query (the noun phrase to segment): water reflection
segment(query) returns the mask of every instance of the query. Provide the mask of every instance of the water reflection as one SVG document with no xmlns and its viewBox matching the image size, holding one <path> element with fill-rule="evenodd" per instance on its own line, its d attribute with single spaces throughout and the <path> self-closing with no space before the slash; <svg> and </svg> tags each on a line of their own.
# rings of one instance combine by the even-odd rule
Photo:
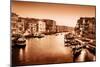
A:
<svg viewBox="0 0 100 67">
<path fill-rule="evenodd" d="M 19 55 L 20 60 L 23 60 L 24 56 L 23 58 L 23 50 L 21 49 L 20 48 Z"/>
<path fill-rule="evenodd" d="M 35 64 L 39 64 L 54 63 L 62 63 L 67 62 L 65 63 L 69 62 L 73 62 L 73 57 L 74 59 L 73 54 L 73 52 L 71 48 L 69 47 L 65 47 L 64 44 L 64 34 L 59 34 L 61 35 L 48 35 L 43 38 L 30 38 L 26 40 L 26 46 L 25 48 L 17 49 L 19 48 L 14 48 L 12 51 L 12 57 L 13 55 L 12 59 L 12 63 L 15 65 L 20 65 Z M 85 61 L 86 57 L 85 57 L 87 53 L 87 50 L 83 49 L 80 54 L 75 61 L 75 62 L 80 61 Z M 93 56 L 92 61 L 94 57 L 95 56 Z"/>
<path fill-rule="evenodd" d="M 25 50 L 21 48 L 20 50 L 19 48 L 19 57 L 20 61 L 23 61 L 25 57 L 24 56 L 25 52 L 24 54 Z"/>
</svg>

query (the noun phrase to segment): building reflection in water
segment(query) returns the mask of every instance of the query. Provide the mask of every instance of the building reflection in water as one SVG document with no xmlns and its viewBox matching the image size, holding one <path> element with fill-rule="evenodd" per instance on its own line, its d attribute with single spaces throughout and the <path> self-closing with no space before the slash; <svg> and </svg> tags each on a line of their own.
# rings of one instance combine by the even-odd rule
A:
<svg viewBox="0 0 100 67">
<path fill-rule="evenodd" d="M 17 49 L 13 49 L 13 57 L 14 55 L 13 60 L 13 64 L 17 65 L 21 65 L 34 64 L 41 64 L 50 63 L 54 63 L 69 62 L 73 62 L 73 52 L 71 48 L 69 47 L 65 47 L 64 44 L 64 37 L 63 35 L 65 34 L 60 34 L 56 36 L 56 35 L 45 36 L 44 38 L 31 38 L 26 40 L 26 47 L 24 48 Z M 91 55 L 91 58 L 90 59 L 88 58 L 90 60 L 94 61 L 93 60 L 94 56 L 92 56 L 86 49 L 82 49 L 81 53 L 80 54 L 76 60 L 74 61 L 77 62 L 86 61 L 86 55 L 88 55 L 88 53 L 90 58 L 90 54 Z M 16 53 L 18 52 L 19 54 Z M 14 52 L 15 51 L 17 52 Z"/>
<path fill-rule="evenodd" d="M 26 48 L 22 48 L 18 49 L 19 51 L 19 59 L 20 63 L 23 63 L 23 61 L 26 62 L 26 58 L 25 60 L 26 56 L 27 55 L 25 55 L 27 51 L 26 52 Z"/>
<path fill-rule="evenodd" d="M 24 58 L 24 51 L 25 50 L 21 49 L 19 51 L 19 58 L 21 62 Z"/>
</svg>

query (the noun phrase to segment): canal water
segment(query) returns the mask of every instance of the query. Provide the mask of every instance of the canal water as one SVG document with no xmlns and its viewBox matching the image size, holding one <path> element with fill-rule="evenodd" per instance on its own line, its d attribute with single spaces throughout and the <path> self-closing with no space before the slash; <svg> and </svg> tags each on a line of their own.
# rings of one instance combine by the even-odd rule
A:
<svg viewBox="0 0 100 67">
<path fill-rule="evenodd" d="M 45 64 L 58 63 L 62 63 L 73 62 L 73 52 L 71 48 L 69 47 L 65 47 L 64 44 L 64 34 L 59 34 L 57 35 L 46 35 L 45 37 L 41 38 L 30 38 L 26 39 L 26 47 L 24 48 L 12 48 L 12 64 L 15 65 L 28 65 L 33 64 L 31 65 L 41 64 Z M 78 61 L 81 59 L 77 58 Z"/>
</svg>

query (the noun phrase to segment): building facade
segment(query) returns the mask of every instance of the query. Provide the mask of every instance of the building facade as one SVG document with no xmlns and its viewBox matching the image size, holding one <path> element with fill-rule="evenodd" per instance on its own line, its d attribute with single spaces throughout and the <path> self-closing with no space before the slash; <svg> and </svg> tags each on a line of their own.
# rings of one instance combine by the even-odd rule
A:
<svg viewBox="0 0 100 67">
<path fill-rule="evenodd" d="M 56 21 L 48 19 L 42 19 L 43 23 L 44 21 L 45 23 L 46 28 L 45 26 L 46 29 L 46 33 L 55 33 L 56 31 Z"/>
<path fill-rule="evenodd" d="M 39 19 L 37 24 L 38 26 L 38 33 L 44 33 L 46 30 L 46 25 L 44 21 L 40 20 Z"/>
<path fill-rule="evenodd" d="M 56 25 L 56 32 L 72 32 L 73 30 L 73 28 L 71 27 L 66 26 Z"/>
<path fill-rule="evenodd" d="M 33 33 L 37 32 L 37 27 L 38 19 L 32 18 L 28 18 L 27 22 L 27 26 L 28 26 L 26 30 L 27 31 L 31 34 L 35 34 Z"/>
<path fill-rule="evenodd" d="M 45 22 L 41 21 L 40 19 L 32 18 L 27 18 L 26 22 L 27 20 L 26 27 L 27 25 L 26 32 L 27 32 L 31 35 L 32 34 L 40 33 L 44 33 L 45 31 Z"/>
<path fill-rule="evenodd" d="M 19 17 L 18 20 L 17 24 L 18 28 L 17 27 L 18 33 L 18 34 L 22 34 L 21 35 L 25 33 L 25 21 L 26 23 L 25 18 Z"/>
<path fill-rule="evenodd" d="M 11 16 L 11 33 L 13 34 L 17 34 L 18 32 L 17 28 L 18 28 L 17 24 L 18 20 L 18 15 L 16 13 L 12 13 Z"/>
<path fill-rule="evenodd" d="M 76 26 L 75 27 L 75 31 L 76 35 L 79 35 L 81 37 L 91 38 L 95 38 L 96 32 L 96 19 L 93 17 L 81 17 L 77 22 Z M 88 36 L 87 37 L 87 35 L 88 35 Z"/>
<path fill-rule="evenodd" d="M 25 34 L 32 35 L 38 33 L 42 34 L 41 33 L 47 34 L 51 34 L 59 32 L 70 32 L 72 28 L 68 27 L 69 26 L 64 26 L 56 25 L 56 21 L 49 19 L 43 19 L 31 18 L 27 18 L 19 17 L 17 14 L 13 13 L 12 14 L 11 18 L 12 20 L 11 21 L 12 25 L 11 30 L 12 28 L 12 33 L 15 34 L 20 34 L 24 35 L 22 34 L 27 35 Z"/>
</svg>

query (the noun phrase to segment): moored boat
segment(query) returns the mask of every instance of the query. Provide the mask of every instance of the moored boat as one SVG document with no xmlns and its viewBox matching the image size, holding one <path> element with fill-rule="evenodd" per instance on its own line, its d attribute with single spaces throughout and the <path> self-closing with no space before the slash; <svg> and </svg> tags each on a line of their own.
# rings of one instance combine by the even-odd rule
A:
<svg viewBox="0 0 100 67">
<path fill-rule="evenodd" d="M 18 38 L 18 39 L 15 44 L 16 44 L 16 47 L 22 48 L 26 46 L 26 39 L 23 37 L 22 37 Z"/>
</svg>

